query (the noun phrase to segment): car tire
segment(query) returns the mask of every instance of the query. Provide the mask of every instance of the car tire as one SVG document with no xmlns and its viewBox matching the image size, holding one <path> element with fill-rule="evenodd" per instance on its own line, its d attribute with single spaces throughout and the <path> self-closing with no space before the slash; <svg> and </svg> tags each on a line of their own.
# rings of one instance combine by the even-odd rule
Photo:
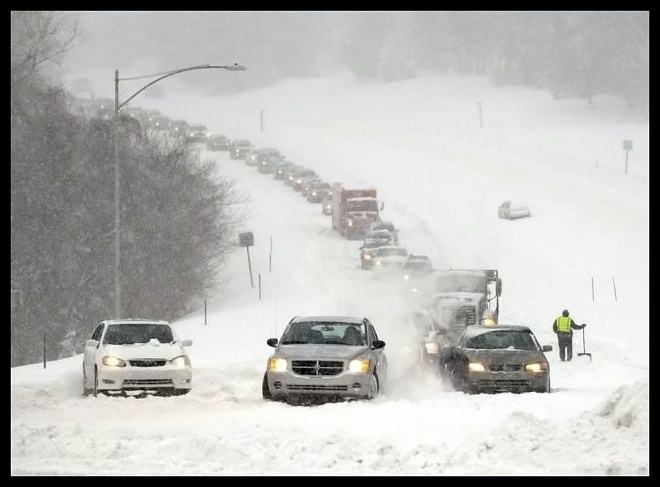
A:
<svg viewBox="0 0 660 487">
<path fill-rule="evenodd" d="M 98 396 L 98 373 L 97 368 L 95 365 L 94 372 L 94 380 L 92 392 L 94 398 Z"/>
<path fill-rule="evenodd" d="M 171 395 L 176 396 L 180 396 L 185 395 L 189 393 L 191 389 L 174 389 L 171 391 Z"/>
<path fill-rule="evenodd" d="M 378 376 L 374 373 L 370 376 L 369 385 L 369 389 L 367 395 L 367 400 L 372 400 L 379 396 L 380 386 Z"/>
<path fill-rule="evenodd" d="M 87 388 L 87 381 L 84 364 L 83 365 L 83 378 L 82 387 L 83 391 L 82 392 L 83 397 L 85 397 L 89 396 L 91 392 L 92 392 L 90 388 Z"/>
<path fill-rule="evenodd" d="M 265 373 L 263 378 L 262 385 L 262 396 L 264 400 L 273 400 L 272 395 L 269 388 L 266 374 Z"/>
<path fill-rule="evenodd" d="M 538 390 L 538 392 L 543 393 L 550 393 L 551 391 L 551 384 L 549 374 L 548 376 L 544 387 Z"/>
</svg>

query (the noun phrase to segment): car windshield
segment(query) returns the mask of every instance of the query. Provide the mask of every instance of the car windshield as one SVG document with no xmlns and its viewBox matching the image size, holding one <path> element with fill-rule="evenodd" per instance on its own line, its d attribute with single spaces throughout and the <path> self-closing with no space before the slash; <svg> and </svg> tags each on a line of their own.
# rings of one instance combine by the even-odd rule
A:
<svg viewBox="0 0 660 487">
<path fill-rule="evenodd" d="M 467 292 L 480 293 L 485 292 L 486 286 L 486 281 L 485 277 L 477 275 L 470 275 L 462 274 L 454 275 L 451 274 L 439 276 L 436 282 L 436 288 L 437 292 Z"/>
<path fill-rule="evenodd" d="M 396 231 L 393 225 L 394 224 L 381 222 L 380 223 L 376 223 L 372 225 L 372 229 L 373 231 L 382 230 L 386 230 L 392 232 Z"/>
<path fill-rule="evenodd" d="M 378 211 L 378 205 L 376 199 L 367 199 L 363 200 L 348 200 L 348 211 Z"/>
<path fill-rule="evenodd" d="M 382 239 L 366 239 L 363 244 L 362 248 L 375 248 L 383 246 L 383 242 Z"/>
<path fill-rule="evenodd" d="M 109 325 L 108 329 L 105 334 L 104 343 L 112 345 L 122 345 L 147 343 L 154 338 L 161 343 L 170 343 L 174 340 L 171 328 L 167 325 L 143 323 L 123 323 L 119 324 Z"/>
<path fill-rule="evenodd" d="M 530 332 L 509 330 L 500 330 L 498 331 L 492 331 L 480 334 L 476 336 L 465 339 L 464 347 L 472 349 L 490 349 L 529 350 L 538 351 L 537 343 Z"/>
<path fill-rule="evenodd" d="M 281 344 L 285 345 L 290 344 L 318 344 L 339 345 L 362 346 L 366 345 L 365 330 L 364 324 L 358 323 L 332 322 L 297 322 L 289 325 L 282 338 Z"/>
</svg>

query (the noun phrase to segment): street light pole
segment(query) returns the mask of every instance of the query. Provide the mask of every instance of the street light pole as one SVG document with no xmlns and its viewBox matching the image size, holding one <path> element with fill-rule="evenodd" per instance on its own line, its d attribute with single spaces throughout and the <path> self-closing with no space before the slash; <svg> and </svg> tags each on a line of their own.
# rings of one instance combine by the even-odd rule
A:
<svg viewBox="0 0 660 487">
<path fill-rule="evenodd" d="M 120 134 L 119 125 L 119 100 L 118 96 L 119 74 L 118 70 L 115 70 L 115 115 L 113 127 L 113 144 L 115 175 L 114 201 L 115 223 L 115 248 L 114 271 L 115 299 L 115 319 L 121 319 L 121 277 L 120 218 L 120 171 L 119 148 L 119 138 Z"/>
<path fill-rule="evenodd" d="M 121 319 L 121 280 L 120 213 L 120 168 L 119 151 L 120 127 L 119 110 L 136 96 L 150 86 L 166 78 L 182 72 L 203 69 L 225 69 L 231 71 L 243 71 L 247 69 L 243 66 L 236 63 L 233 65 L 201 65 L 185 68 L 178 69 L 166 72 L 129 78 L 119 78 L 119 72 L 115 69 L 115 111 L 114 126 L 112 131 L 113 137 L 113 145 L 115 172 L 115 188 L 114 192 L 115 216 L 115 257 L 114 261 L 115 307 L 115 319 Z M 146 84 L 123 102 L 119 103 L 119 81 L 126 81 L 151 77 L 158 77 L 158 78 Z"/>
</svg>

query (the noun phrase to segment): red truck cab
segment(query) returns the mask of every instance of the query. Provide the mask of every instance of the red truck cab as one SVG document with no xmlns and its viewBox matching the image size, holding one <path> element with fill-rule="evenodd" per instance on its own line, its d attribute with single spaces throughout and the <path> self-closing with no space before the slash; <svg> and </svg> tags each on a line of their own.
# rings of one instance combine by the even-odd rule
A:
<svg viewBox="0 0 660 487">
<path fill-rule="evenodd" d="M 343 183 L 334 183 L 332 187 L 332 218 L 333 228 L 337 230 L 343 236 L 349 239 L 362 239 L 367 232 L 372 222 L 380 220 L 379 211 L 381 208 L 377 199 L 377 193 L 376 189 L 370 188 L 347 188 Z"/>
</svg>

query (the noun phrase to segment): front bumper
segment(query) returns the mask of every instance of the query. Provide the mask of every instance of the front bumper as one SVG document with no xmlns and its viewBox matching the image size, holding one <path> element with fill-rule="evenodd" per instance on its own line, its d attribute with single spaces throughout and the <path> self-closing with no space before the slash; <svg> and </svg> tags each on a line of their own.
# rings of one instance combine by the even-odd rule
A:
<svg viewBox="0 0 660 487">
<path fill-rule="evenodd" d="M 370 373 L 356 373 L 346 372 L 333 376 L 313 376 L 299 375 L 290 371 L 276 372 L 270 370 L 266 372 L 268 385 L 271 395 L 276 399 L 282 399 L 292 395 L 310 395 L 331 396 L 353 398 L 364 398 L 368 396 Z"/>
<path fill-rule="evenodd" d="M 172 389 L 190 389 L 192 384 L 192 372 L 191 368 L 180 368 L 172 366 L 152 367 L 98 367 L 98 390 L 136 390 L 169 388 Z"/>
<path fill-rule="evenodd" d="M 538 391 L 544 390 L 548 376 L 548 373 L 533 374 L 522 371 L 507 371 L 501 372 L 488 371 L 484 372 L 470 372 L 464 384 L 467 389 L 475 391 L 496 392 L 504 391 L 513 392 Z"/>
</svg>

